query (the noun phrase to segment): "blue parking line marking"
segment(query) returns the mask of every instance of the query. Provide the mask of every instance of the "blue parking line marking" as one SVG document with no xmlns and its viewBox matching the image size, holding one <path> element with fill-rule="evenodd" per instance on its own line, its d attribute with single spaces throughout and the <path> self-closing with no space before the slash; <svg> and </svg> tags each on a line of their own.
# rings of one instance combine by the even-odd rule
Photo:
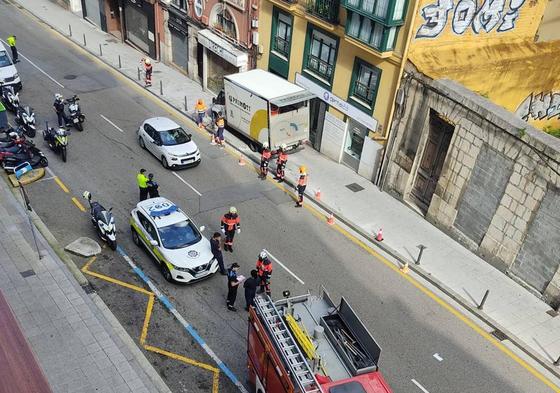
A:
<svg viewBox="0 0 560 393">
<path fill-rule="evenodd" d="M 237 387 L 242 393 L 249 393 L 240 381 L 235 375 L 207 344 L 192 325 L 187 322 L 165 295 L 161 292 L 144 272 L 139 268 L 119 245 L 117 248 L 117 252 L 122 256 L 132 269 L 145 283 L 156 296 L 161 303 L 168 309 L 181 324 L 183 327 L 202 348 L 214 361 L 218 367 Z"/>
</svg>

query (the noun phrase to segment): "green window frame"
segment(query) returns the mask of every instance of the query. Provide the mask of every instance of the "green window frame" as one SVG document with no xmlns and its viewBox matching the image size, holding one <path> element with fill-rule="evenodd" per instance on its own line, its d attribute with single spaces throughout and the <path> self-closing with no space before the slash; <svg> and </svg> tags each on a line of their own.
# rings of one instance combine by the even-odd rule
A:
<svg viewBox="0 0 560 393">
<path fill-rule="evenodd" d="M 338 37 L 329 34 L 311 24 L 308 24 L 304 53 L 303 70 L 320 84 L 327 88 L 330 88 L 334 77 L 338 51 Z"/>
<path fill-rule="evenodd" d="M 376 21 L 386 26 L 395 26 L 404 24 L 405 16 L 408 5 L 408 0 L 342 0 L 343 7 L 351 11 L 356 12 Z"/>
<path fill-rule="evenodd" d="M 290 57 L 291 41 L 293 29 L 293 16 L 289 14 L 285 13 L 274 7 L 273 12 L 272 30 L 273 34 L 271 36 L 271 46 L 272 52 L 283 57 L 287 60 Z"/>
<path fill-rule="evenodd" d="M 380 85 L 382 70 L 359 58 L 355 58 L 352 76 L 349 88 L 348 100 L 355 104 L 366 113 L 371 114 L 375 106 L 375 102 Z"/>
<path fill-rule="evenodd" d="M 346 25 L 346 35 L 358 40 L 371 47 L 381 52 L 390 51 L 394 49 L 395 43 L 397 38 L 399 27 L 395 26 L 386 26 L 368 17 L 364 16 L 359 13 L 348 10 L 347 13 L 348 17 Z"/>
</svg>

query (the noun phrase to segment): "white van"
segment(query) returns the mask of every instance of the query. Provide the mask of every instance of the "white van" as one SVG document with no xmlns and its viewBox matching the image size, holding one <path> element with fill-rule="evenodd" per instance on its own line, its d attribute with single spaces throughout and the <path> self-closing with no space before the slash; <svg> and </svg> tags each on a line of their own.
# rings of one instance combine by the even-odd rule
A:
<svg viewBox="0 0 560 393">
<path fill-rule="evenodd" d="M 0 83 L 6 86 L 10 85 L 14 87 L 15 91 L 18 91 L 22 89 L 22 83 L 17 70 L 13 63 L 8 51 L 3 44 L 0 43 Z"/>
</svg>

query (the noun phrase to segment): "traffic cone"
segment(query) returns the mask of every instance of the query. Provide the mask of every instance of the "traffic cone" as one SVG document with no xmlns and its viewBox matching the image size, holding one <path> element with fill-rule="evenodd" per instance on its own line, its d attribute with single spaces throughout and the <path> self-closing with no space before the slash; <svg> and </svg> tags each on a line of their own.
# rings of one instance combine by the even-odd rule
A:
<svg viewBox="0 0 560 393">
<path fill-rule="evenodd" d="M 383 237 L 383 232 L 382 228 L 380 228 L 377 233 L 376 238 L 375 236 L 375 240 L 380 242 L 384 240 Z"/>
<path fill-rule="evenodd" d="M 333 213 L 329 213 L 331 214 L 327 217 L 327 224 L 330 225 L 334 225 L 335 221 L 334 222 L 334 217 Z"/>
<path fill-rule="evenodd" d="M 315 196 L 316 200 L 321 200 L 321 192 L 320 188 L 315 191 Z"/>
<path fill-rule="evenodd" d="M 215 137 L 214 134 L 210 134 L 210 144 L 212 145 L 216 145 Z"/>
<path fill-rule="evenodd" d="M 405 274 L 407 274 L 409 271 L 409 266 L 408 262 L 405 262 L 405 263 L 400 269 L 401 272 Z"/>
<path fill-rule="evenodd" d="M 243 155 L 240 155 L 239 160 L 238 162 L 239 166 L 244 166 L 246 165 Z"/>
</svg>

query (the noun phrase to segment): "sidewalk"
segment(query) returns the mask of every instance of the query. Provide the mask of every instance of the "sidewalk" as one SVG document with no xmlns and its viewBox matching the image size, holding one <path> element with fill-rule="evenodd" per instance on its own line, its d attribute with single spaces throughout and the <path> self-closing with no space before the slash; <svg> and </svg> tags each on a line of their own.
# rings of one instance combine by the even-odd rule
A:
<svg viewBox="0 0 560 393">
<path fill-rule="evenodd" d="M 312 197 L 315 190 L 320 188 L 322 195 L 320 205 L 327 211 L 333 213 L 356 231 L 371 239 L 379 228 L 383 228 L 384 238 L 381 248 L 403 263 L 408 260 L 411 268 L 452 297 L 483 320 L 507 335 L 509 339 L 559 377 L 560 373 L 552 363 L 560 356 L 560 319 L 547 314 L 551 309 L 547 304 L 437 229 L 416 213 L 345 166 L 337 164 L 309 147 L 290 156 L 287 168 L 287 178 L 296 180 L 298 165 L 305 164 L 309 173 L 308 198 Z M 46 0 L 16 0 L 21 5 L 67 37 L 69 32 L 68 23 L 72 26 L 73 35 L 70 39 L 83 47 L 83 34 L 87 37 L 87 49 L 99 57 L 99 44 L 103 49 L 102 61 L 118 69 L 120 54 L 122 67 L 120 71 L 129 78 L 138 81 L 137 70 L 142 54 L 98 29 L 83 19 Z M 154 63 L 154 87 L 150 88 L 153 93 L 179 110 L 185 112 L 185 96 L 187 101 L 186 114 L 191 115 L 197 98 L 203 97 L 209 106 L 213 94 L 202 91 L 201 86 L 173 68 L 161 63 Z M 250 151 L 244 143 L 226 132 L 226 141 L 256 161 L 259 156 Z M 426 247 L 420 266 L 414 264 L 420 243 Z M 487 288 L 491 291 L 483 311 L 476 310 Z M 346 186 L 355 183 L 364 189 L 354 192 Z M 160 95 L 160 80 L 163 87 L 163 95 Z M 60 26 L 62 19 L 66 24 Z"/>
<path fill-rule="evenodd" d="M 95 292 L 87 294 L 41 235 L 35 230 L 41 256 L 39 260 L 28 219 L 22 206 L 9 190 L 7 182 L 0 178 L 0 289 L 18 321 L 24 336 L 31 348 L 53 392 L 103 392 L 166 393 L 170 392 L 152 367 L 130 339 L 125 343 L 121 337 L 126 337 L 126 333 Z"/>
</svg>

